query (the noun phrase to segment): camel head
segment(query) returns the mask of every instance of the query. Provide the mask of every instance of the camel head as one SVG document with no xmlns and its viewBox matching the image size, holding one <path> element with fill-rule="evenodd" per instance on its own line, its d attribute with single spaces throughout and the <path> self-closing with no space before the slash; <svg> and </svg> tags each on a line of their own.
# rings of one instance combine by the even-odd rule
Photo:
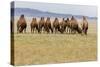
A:
<svg viewBox="0 0 100 67">
<path fill-rule="evenodd" d="M 24 14 L 23 13 L 20 17 L 20 18 L 24 18 Z"/>
<path fill-rule="evenodd" d="M 41 17 L 41 20 L 44 20 L 44 17 Z"/>
</svg>

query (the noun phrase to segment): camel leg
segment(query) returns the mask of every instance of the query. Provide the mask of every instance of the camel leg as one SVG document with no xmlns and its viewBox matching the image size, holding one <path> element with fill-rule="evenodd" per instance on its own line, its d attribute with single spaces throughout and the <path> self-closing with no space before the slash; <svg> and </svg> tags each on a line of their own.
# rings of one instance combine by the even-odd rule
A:
<svg viewBox="0 0 100 67">
<path fill-rule="evenodd" d="M 47 33 L 49 33 L 49 28 L 47 28 Z"/>
<path fill-rule="evenodd" d="M 38 27 L 38 33 L 40 33 L 40 24 Z"/>
<path fill-rule="evenodd" d="M 45 27 L 43 25 L 42 27 L 42 33 L 46 32 L 45 31 Z"/>
<path fill-rule="evenodd" d="M 40 32 L 40 27 L 39 25 L 38 32 L 39 34 Z"/>
<path fill-rule="evenodd" d="M 39 33 L 41 33 L 41 25 L 39 25 L 38 32 Z"/>
<path fill-rule="evenodd" d="M 71 27 L 70 30 L 70 35 L 72 33 L 73 29 Z"/>
<path fill-rule="evenodd" d="M 70 34 L 71 33 L 71 29 L 69 27 L 68 29 L 68 33 Z"/>
<path fill-rule="evenodd" d="M 23 28 L 21 27 L 19 27 L 19 33 L 23 33 Z"/>
<path fill-rule="evenodd" d="M 36 30 L 38 31 L 38 26 L 36 26 Z"/>
<path fill-rule="evenodd" d="M 19 33 L 19 27 L 17 27 L 17 33 Z"/>
<path fill-rule="evenodd" d="M 33 31 L 34 34 L 34 28 L 32 29 Z"/>
<path fill-rule="evenodd" d="M 85 30 L 85 35 L 87 35 L 87 30 Z"/>
<path fill-rule="evenodd" d="M 43 30 L 43 26 L 41 29 L 42 34 L 44 31 Z"/>
<path fill-rule="evenodd" d="M 88 28 L 86 28 L 86 34 L 87 36 L 87 32 Z"/>
<path fill-rule="evenodd" d="M 57 28 L 55 28 L 55 35 L 57 32 Z"/>
<path fill-rule="evenodd" d="M 69 35 L 71 33 L 71 29 L 69 28 L 67 30 L 69 31 L 67 31 Z"/>
<path fill-rule="evenodd" d="M 31 34 L 32 32 L 32 26 L 31 28 Z"/>
<path fill-rule="evenodd" d="M 54 28 L 54 34 L 55 32 L 55 26 Z"/>
<path fill-rule="evenodd" d="M 67 26 L 65 32 L 68 33 L 69 33 L 69 30 Z"/>
<path fill-rule="evenodd" d="M 49 30 L 51 30 L 49 32 L 53 33 L 53 30 L 51 26 L 49 26 Z"/>
<path fill-rule="evenodd" d="M 71 32 L 72 35 L 74 31 L 74 30 L 72 27 Z"/>
<path fill-rule="evenodd" d="M 50 28 L 52 33 L 53 33 L 53 28 Z"/>
<path fill-rule="evenodd" d="M 26 32 L 26 27 L 24 30 L 25 34 Z"/>
</svg>

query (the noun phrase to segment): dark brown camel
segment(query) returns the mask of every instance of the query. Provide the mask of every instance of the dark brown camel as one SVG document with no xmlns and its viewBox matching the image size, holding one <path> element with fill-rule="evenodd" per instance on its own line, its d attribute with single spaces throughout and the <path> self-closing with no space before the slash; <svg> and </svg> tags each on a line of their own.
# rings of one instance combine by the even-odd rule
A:
<svg viewBox="0 0 100 67">
<path fill-rule="evenodd" d="M 51 24 L 50 17 L 47 17 L 47 19 L 45 23 L 45 31 L 47 31 L 47 33 L 50 33 L 51 30 L 51 33 L 53 33 L 53 29 Z"/>
<path fill-rule="evenodd" d="M 39 22 L 39 33 L 42 33 L 40 32 L 44 30 L 45 23 L 45 21 L 44 17 L 41 17 L 40 21 Z"/>
<path fill-rule="evenodd" d="M 85 16 L 83 16 L 83 21 L 82 26 L 82 30 L 85 35 L 87 35 L 88 27 L 88 22 Z"/>
<path fill-rule="evenodd" d="M 55 19 L 53 23 L 53 28 L 56 34 L 58 30 L 59 31 L 60 31 L 60 27 L 58 18 L 55 18 Z"/>
<path fill-rule="evenodd" d="M 63 33 L 65 32 L 67 24 L 66 26 L 66 24 L 64 19 L 64 17 L 60 23 L 60 32 Z"/>
<path fill-rule="evenodd" d="M 24 15 L 21 15 L 17 23 L 17 32 L 19 33 L 23 33 L 23 29 L 26 34 L 26 29 L 27 25 L 26 21 L 24 17 Z"/>
<path fill-rule="evenodd" d="M 38 31 L 38 26 L 37 19 L 35 18 L 33 18 L 31 24 L 30 23 L 31 29 L 31 33 L 34 33 L 35 29 Z"/>
</svg>

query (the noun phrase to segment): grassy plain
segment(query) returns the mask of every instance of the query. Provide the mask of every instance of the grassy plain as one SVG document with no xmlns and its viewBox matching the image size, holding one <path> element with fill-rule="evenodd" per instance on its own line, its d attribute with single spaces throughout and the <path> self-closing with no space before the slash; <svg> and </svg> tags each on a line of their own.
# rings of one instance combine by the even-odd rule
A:
<svg viewBox="0 0 100 67">
<path fill-rule="evenodd" d="M 38 33 L 32 34 L 29 32 L 25 34 L 16 34 L 15 32 L 14 37 L 14 45 L 15 57 L 14 55 L 15 59 L 15 65 L 36 64 L 45 64 L 50 63 L 48 64 L 55 63 L 59 63 L 72 62 L 89 61 L 95 61 L 97 58 L 97 31 L 96 26 L 97 28 L 97 22 L 90 22 L 89 25 L 88 35 L 86 37 L 85 35 L 83 36 L 79 34 L 58 34 L 60 33 L 56 34 L 36 34 Z M 29 26 L 27 30 L 30 31 Z"/>
</svg>

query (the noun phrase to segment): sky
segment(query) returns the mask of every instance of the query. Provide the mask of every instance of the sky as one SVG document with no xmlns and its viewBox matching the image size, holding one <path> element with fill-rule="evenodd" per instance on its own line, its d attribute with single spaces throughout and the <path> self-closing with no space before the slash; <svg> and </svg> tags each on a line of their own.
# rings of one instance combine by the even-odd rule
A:
<svg viewBox="0 0 100 67">
<path fill-rule="evenodd" d="M 97 17 L 97 6 L 81 5 L 77 5 L 65 4 L 59 4 L 51 3 L 47 3 L 33 2 L 29 2 L 19 1 L 15 1 L 15 8 L 28 8 L 35 9 L 47 12 L 51 12 L 55 13 L 66 14 L 79 15 L 83 15 L 93 17 Z"/>
</svg>

